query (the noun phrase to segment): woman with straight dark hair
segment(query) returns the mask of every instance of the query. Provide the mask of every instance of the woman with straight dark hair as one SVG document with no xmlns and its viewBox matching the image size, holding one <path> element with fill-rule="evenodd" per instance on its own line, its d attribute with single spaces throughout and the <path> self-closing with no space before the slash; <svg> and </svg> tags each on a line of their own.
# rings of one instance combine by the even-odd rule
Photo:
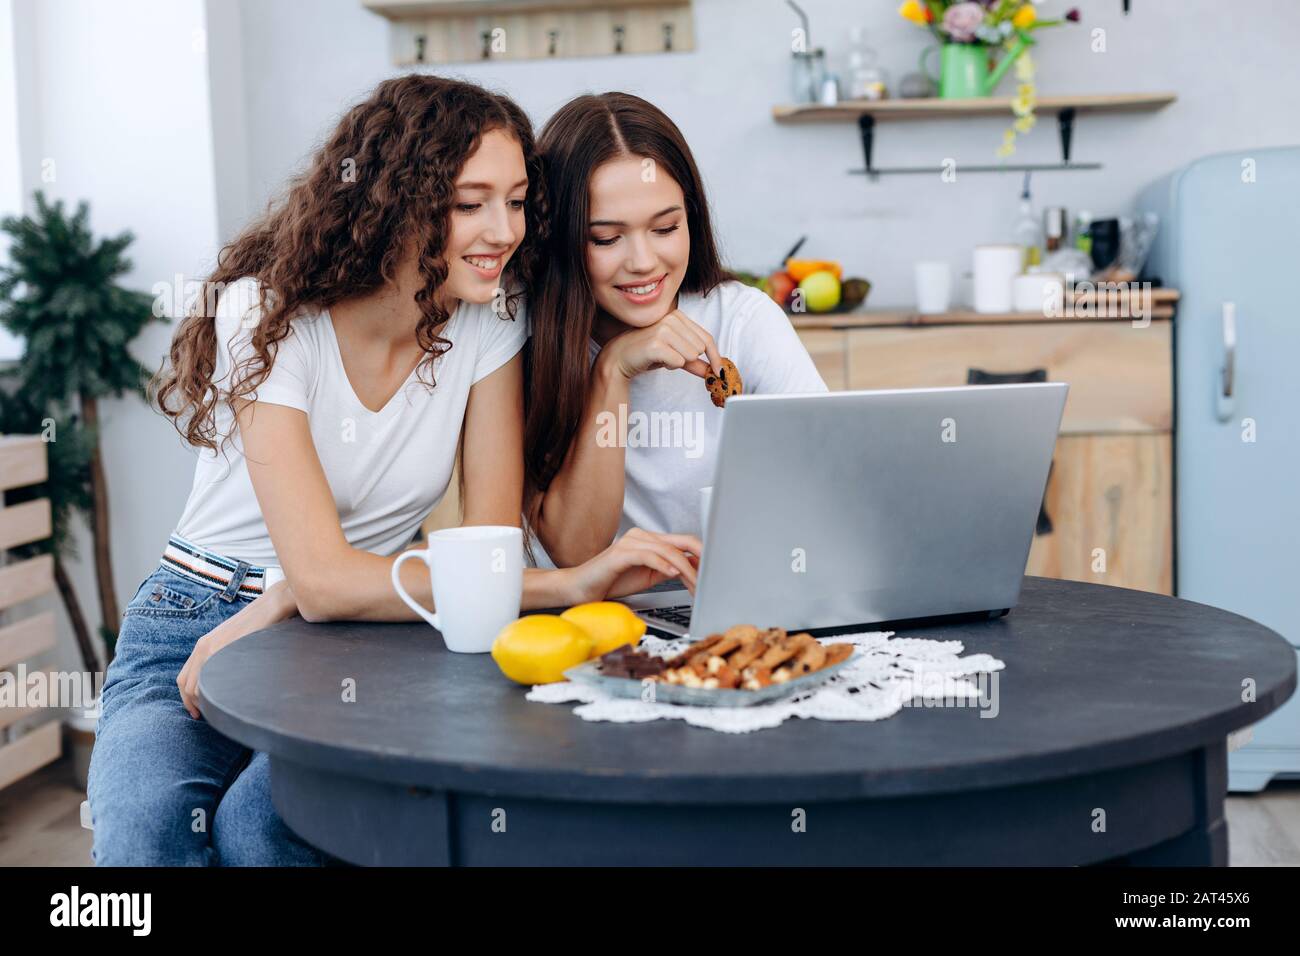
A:
<svg viewBox="0 0 1300 956">
<path fill-rule="evenodd" d="M 713 405 L 703 380 L 720 372 L 724 355 L 740 369 L 746 394 L 823 392 L 827 389 L 783 311 L 765 294 L 730 278 L 720 261 L 700 172 L 679 129 L 661 110 L 638 96 L 614 92 L 578 97 L 556 111 L 539 136 L 551 213 L 549 238 L 529 296 L 534 333 L 525 352 L 527 391 L 525 446 L 530 525 L 545 550 L 538 563 L 566 567 L 585 561 L 631 527 L 660 532 L 698 531 L 700 490 L 712 484 L 722 410 Z"/>
<path fill-rule="evenodd" d="M 309 620 L 417 621 L 394 590 L 390 570 L 447 487 L 458 445 L 462 448 L 464 525 L 520 525 L 522 495 L 522 348 L 528 332 L 518 293 L 527 283 L 546 218 L 545 191 L 528 118 L 510 99 L 469 84 L 424 74 L 388 80 L 347 113 L 285 198 L 223 250 L 198 302 L 177 331 L 153 398 L 199 454 L 191 495 L 159 562 L 125 609 L 115 660 L 107 673 L 89 783 L 96 864 L 315 864 L 325 856 L 290 832 L 271 806 L 267 757 L 226 738 L 201 719 L 196 687 L 203 662 L 233 641 L 296 613 Z M 628 594 L 680 574 L 693 587 L 692 539 L 637 532 L 569 571 L 524 573 L 522 607 L 552 607 Z M 401 582 L 432 608 L 429 571 L 408 561 Z"/>
</svg>

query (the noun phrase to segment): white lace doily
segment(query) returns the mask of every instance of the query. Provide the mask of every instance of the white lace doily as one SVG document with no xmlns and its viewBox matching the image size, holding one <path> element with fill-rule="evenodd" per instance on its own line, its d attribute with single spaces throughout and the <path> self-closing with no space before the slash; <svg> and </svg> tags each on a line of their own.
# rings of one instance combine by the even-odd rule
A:
<svg viewBox="0 0 1300 956">
<path fill-rule="evenodd" d="M 804 693 L 753 706 L 733 708 L 691 706 L 616 697 L 599 688 L 566 681 L 533 687 L 525 699 L 552 704 L 579 702 L 573 713 L 585 720 L 634 723 L 676 718 L 694 726 L 729 733 L 742 733 L 778 726 L 792 717 L 839 721 L 872 721 L 888 718 L 916 700 L 931 706 L 940 701 L 957 706 L 978 706 L 982 689 L 972 676 L 1000 671 L 1005 663 L 987 654 L 963 655 L 963 642 L 893 637 L 893 632 L 866 632 L 825 638 L 824 644 L 851 643 L 858 649 L 850 663 L 824 683 Z M 666 657 L 677 653 L 690 643 L 689 638 L 666 640 L 647 635 L 639 646 L 648 653 Z"/>
</svg>

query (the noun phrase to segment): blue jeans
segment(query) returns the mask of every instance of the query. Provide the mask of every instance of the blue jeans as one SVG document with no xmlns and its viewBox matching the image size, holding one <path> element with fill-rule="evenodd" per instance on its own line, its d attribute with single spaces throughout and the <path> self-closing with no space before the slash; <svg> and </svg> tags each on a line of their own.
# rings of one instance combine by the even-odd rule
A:
<svg viewBox="0 0 1300 956">
<path fill-rule="evenodd" d="M 238 592 L 243 566 L 227 587 L 197 582 L 161 564 L 143 583 L 125 610 L 115 658 L 106 675 L 89 774 L 88 793 L 94 831 L 92 858 L 97 865 L 142 866 L 213 865 L 322 865 L 332 859 L 296 836 L 279 817 L 271 803 L 268 758 L 222 735 L 204 720 L 192 718 L 184 708 L 176 680 L 197 641 L 254 599 Z"/>
</svg>

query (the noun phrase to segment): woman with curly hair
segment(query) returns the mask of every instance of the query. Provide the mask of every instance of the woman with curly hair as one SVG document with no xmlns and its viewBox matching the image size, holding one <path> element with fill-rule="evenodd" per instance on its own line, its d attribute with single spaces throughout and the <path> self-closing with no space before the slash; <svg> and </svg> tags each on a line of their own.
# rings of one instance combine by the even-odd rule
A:
<svg viewBox="0 0 1300 956">
<path fill-rule="evenodd" d="M 223 250 L 155 380 L 153 400 L 199 454 L 191 495 L 159 562 L 125 609 L 116 657 L 107 674 L 89 782 L 96 864 L 317 864 L 325 857 L 288 830 L 270 803 L 267 757 L 219 734 L 198 713 L 197 679 L 204 660 L 232 641 L 297 613 L 309 620 L 416 621 L 393 588 L 390 569 L 447 487 L 459 444 L 462 458 L 464 525 L 520 525 L 523 482 L 522 347 L 529 331 L 518 292 L 528 283 L 546 216 L 544 185 L 529 120 L 513 101 L 465 82 L 415 74 L 385 82 L 344 118 L 282 201 Z M 694 587 L 695 538 L 635 532 L 577 568 L 524 573 L 523 608 L 549 607 L 627 594 L 678 575 Z M 407 562 L 403 586 L 432 607 L 429 574 Z"/>
</svg>

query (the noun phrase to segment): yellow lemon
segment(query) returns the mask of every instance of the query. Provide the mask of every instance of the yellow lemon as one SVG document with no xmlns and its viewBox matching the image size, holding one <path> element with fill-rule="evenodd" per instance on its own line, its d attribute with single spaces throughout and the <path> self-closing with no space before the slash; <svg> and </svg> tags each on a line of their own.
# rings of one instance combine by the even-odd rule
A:
<svg viewBox="0 0 1300 956">
<path fill-rule="evenodd" d="M 555 615 L 540 614 L 522 617 L 503 628 L 494 641 L 490 654 L 506 676 L 520 684 L 546 684 L 563 680 L 564 671 L 588 659 L 593 645 L 592 637 L 580 627 Z"/>
<path fill-rule="evenodd" d="M 604 601 L 577 605 L 562 613 L 563 619 L 577 625 L 590 634 L 594 641 L 592 656 L 599 656 L 609 652 L 622 645 L 636 646 L 646 631 L 646 623 L 625 605 L 617 602 Z"/>
</svg>

